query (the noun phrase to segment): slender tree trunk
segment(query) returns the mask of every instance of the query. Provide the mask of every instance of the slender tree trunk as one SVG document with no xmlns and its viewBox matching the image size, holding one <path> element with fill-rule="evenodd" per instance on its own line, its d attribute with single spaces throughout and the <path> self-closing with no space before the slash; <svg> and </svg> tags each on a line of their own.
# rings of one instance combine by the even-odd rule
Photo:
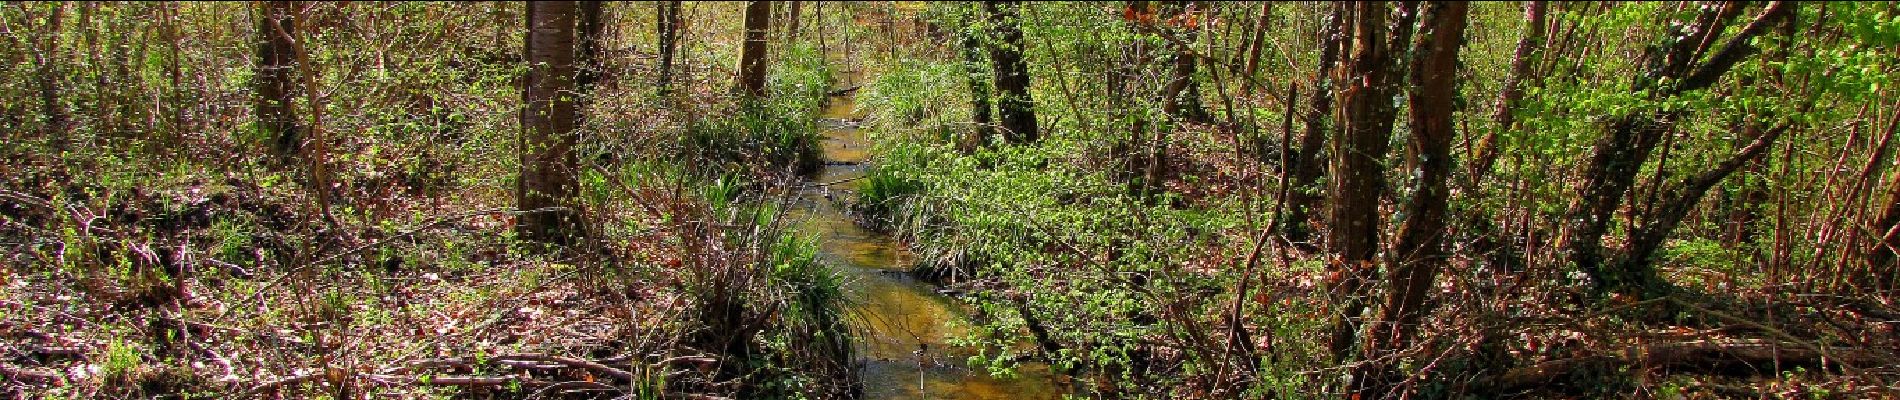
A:
<svg viewBox="0 0 1900 400">
<path fill-rule="evenodd" d="M 1324 199 L 1317 184 L 1326 171 L 1320 154 L 1325 150 L 1326 138 L 1333 129 L 1332 111 L 1335 89 L 1331 74 L 1338 66 L 1344 40 L 1342 27 L 1345 22 L 1345 4 L 1332 4 L 1319 35 L 1320 55 L 1312 82 L 1313 87 L 1303 118 L 1304 128 L 1298 150 L 1290 155 L 1285 171 L 1288 176 L 1288 216 L 1283 221 L 1279 231 L 1287 241 L 1305 251 L 1316 251 L 1312 225 L 1313 214 L 1319 211 Z"/>
<path fill-rule="evenodd" d="M 657 20 L 660 62 L 657 86 L 659 94 L 663 96 L 670 94 L 672 78 L 681 22 L 681 1 L 663 1 L 658 4 Z"/>
<path fill-rule="evenodd" d="M 1258 68 L 1263 49 L 1266 44 L 1267 31 L 1271 18 L 1273 1 L 1261 2 L 1259 15 L 1251 33 L 1251 39 L 1249 40 L 1247 58 L 1244 69 L 1244 76 L 1249 78 L 1242 80 L 1250 86 L 1254 80 L 1250 79 L 1257 76 Z"/>
<path fill-rule="evenodd" d="M 1365 340 L 1370 359 L 1379 359 L 1408 347 L 1424 311 L 1425 299 L 1433 289 L 1436 274 L 1450 257 L 1445 246 L 1450 178 L 1452 168 L 1451 143 L 1455 134 L 1453 120 L 1459 47 L 1463 41 L 1468 11 L 1467 2 L 1429 2 L 1422 11 L 1421 24 L 1429 30 L 1417 36 L 1412 55 L 1410 77 L 1413 85 L 1408 99 L 1411 135 L 1408 146 L 1417 176 L 1410 196 L 1399 212 L 1407 217 L 1399 228 L 1392 255 L 1388 260 L 1387 279 L 1390 285 L 1379 322 L 1370 328 Z M 1385 362 L 1368 363 L 1375 366 L 1362 374 L 1378 381 L 1361 394 L 1376 395 L 1388 392 L 1397 381 L 1391 376 L 1395 366 Z"/>
<path fill-rule="evenodd" d="M 61 46 L 60 35 L 65 3 L 52 3 L 45 23 L 39 36 L 44 39 L 33 52 L 37 67 L 36 74 L 41 111 L 43 117 L 42 134 L 51 140 L 54 148 L 63 150 L 67 145 L 66 132 L 71 118 L 62 96 L 61 81 L 64 75 L 59 67 Z M 31 5 L 17 4 L 23 9 Z"/>
<path fill-rule="evenodd" d="M 1593 147 L 1577 197 L 1565 213 L 1566 228 L 1564 250 L 1569 260 L 1593 279 L 1597 295 L 1616 293 L 1640 300 L 1667 295 L 1674 288 L 1654 270 L 1652 256 L 1689 209 L 1708 189 L 1741 165 L 1724 165 L 1676 185 L 1660 207 L 1645 207 L 1644 224 L 1630 228 L 1630 238 L 1621 254 L 1609 254 L 1603 244 L 1603 236 L 1610 231 L 1612 220 L 1649 157 L 1682 116 L 1682 112 L 1645 110 L 1615 117 L 1605 135 Z M 1637 80 L 1633 91 L 1653 93 L 1651 99 L 1662 100 L 1710 87 L 1739 61 L 1756 51 L 1750 40 L 1793 12 L 1785 2 L 1775 2 L 1711 55 L 1702 57 L 1706 50 L 1718 48 L 1700 44 L 1712 41 L 1740 8 L 1707 8 L 1688 28 L 1688 34 L 1701 35 L 1699 40 L 1676 40 L 1673 46 L 1658 46 L 1645 58 L 1651 61 L 1647 72 Z M 1757 136 L 1756 143 L 1772 142 L 1783 128 L 1774 128 Z M 1757 156 L 1761 150 L 1752 145 L 1728 161 Z M 1685 37 L 1679 31 L 1671 37 Z"/>
<path fill-rule="evenodd" d="M 522 133 L 518 141 L 521 169 L 516 192 L 518 209 L 526 212 L 518 217 L 517 231 L 523 239 L 562 245 L 575 243 L 580 236 L 577 212 L 572 209 L 577 191 L 574 125 L 578 113 L 574 98 L 575 80 L 576 4 L 572 1 L 529 2 L 526 18 L 528 29 L 524 53 L 529 69 L 523 92 Z"/>
<path fill-rule="evenodd" d="M 788 25 L 787 30 L 788 42 L 795 41 L 800 32 L 802 12 L 802 6 L 803 2 L 798 0 L 790 1 L 789 12 L 787 18 Z"/>
<path fill-rule="evenodd" d="M 971 95 L 972 122 L 974 126 L 973 133 L 960 147 L 967 151 L 972 151 L 977 148 L 990 145 L 995 133 L 995 125 L 992 119 L 992 112 L 990 82 L 982 78 L 986 75 L 982 41 L 977 30 L 959 27 L 965 73 Z"/>
<path fill-rule="evenodd" d="M 1886 199 L 1886 206 L 1872 225 L 1876 243 L 1866 252 L 1869 265 L 1868 279 L 1872 281 L 1870 287 L 1880 291 L 1889 291 L 1900 289 L 1900 263 L 1895 263 L 1900 257 L 1900 173 L 1896 173 L 1889 181 Z"/>
<path fill-rule="evenodd" d="M 740 90 L 749 97 L 758 98 L 765 96 L 767 70 L 767 34 L 769 30 L 771 1 L 748 1 L 745 16 L 745 37 L 740 64 Z"/>
<path fill-rule="evenodd" d="M 289 36 L 278 34 L 279 31 L 292 32 L 297 31 L 298 25 L 291 1 L 265 1 L 256 3 L 260 11 L 256 49 L 254 109 L 260 127 L 270 139 L 272 153 L 279 162 L 285 165 L 292 165 L 298 154 L 303 138 L 293 106 L 297 90 L 293 79 L 295 58 Z"/>
<path fill-rule="evenodd" d="M 577 88 L 583 91 L 591 91 L 596 84 L 600 83 L 607 70 L 602 54 L 605 26 L 604 1 L 583 0 L 577 2 L 578 17 L 577 48 L 577 71 L 575 81 Z"/>
<path fill-rule="evenodd" d="M 1464 179 L 1458 181 L 1462 193 L 1478 193 L 1481 184 L 1492 169 L 1501 150 L 1500 138 L 1502 133 L 1516 129 L 1515 115 L 1523 97 L 1523 89 L 1527 83 L 1541 81 L 1541 77 L 1531 76 L 1544 42 L 1546 3 L 1540 0 L 1525 2 L 1524 11 L 1525 24 L 1515 50 L 1507 77 L 1494 104 L 1492 116 L 1493 127 L 1482 136 L 1473 147 L 1472 160 L 1467 167 Z M 1461 232 L 1471 239 L 1470 249 L 1472 253 L 1484 259 L 1497 270 L 1515 271 L 1522 263 L 1521 249 L 1504 239 L 1505 232 L 1500 232 L 1496 223 L 1484 210 L 1470 209 L 1460 211 Z"/>
<path fill-rule="evenodd" d="M 1200 90 L 1198 82 L 1194 78 L 1198 63 L 1191 47 L 1197 40 L 1198 33 L 1197 18 L 1193 13 L 1199 10 L 1198 4 L 1188 1 L 1170 1 L 1161 6 L 1167 12 L 1165 16 L 1173 28 L 1164 28 L 1163 32 L 1178 32 L 1176 40 L 1170 40 L 1172 52 L 1169 56 L 1169 61 L 1172 68 L 1169 82 L 1164 91 L 1166 98 L 1163 111 L 1171 118 L 1201 124 L 1211 122 L 1211 118 L 1200 100 Z"/>
<path fill-rule="evenodd" d="M 1349 18 L 1352 35 L 1351 56 L 1341 64 L 1345 87 L 1341 89 L 1337 117 L 1344 125 L 1331 144 L 1329 195 L 1330 203 L 1328 224 L 1332 274 L 1329 289 L 1337 307 L 1332 329 L 1331 351 L 1335 361 L 1344 361 L 1355 345 L 1359 321 L 1366 304 L 1366 288 L 1377 268 L 1374 263 L 1381 244 L 1382 214 L 1379 206 L 1385 190 L 1384 163 L 1396 113 L 1392 98 L 1401 79 L 1396 73 L 1394 56 L 1405 54 L 1399 44 L 1409 42 L 1414 4 L 1403 1 L 1391 30 L 1386 27 L 1387 5 L 1381 2 L 1353 3 Z"/>
<path fill-rule="evenodd" d="M 1466 189 L 1475 188 L 1482 179 L 1492 168 L 1500 151 L 1498 142 L 1500 133 L 1514 129 L 1516 121 L 1514 112 L 1523 98 L 1523 88 L 1527 80 L 1534 81 L 1538 78 L 1529 76 L 1531 69 L 1544 41 L 1544 33 L 1546 2 L 1533 0 L 1526 2 L 1524 8 L 1525 25 L 1515 50 L 1507 77 L 1494 104 L 1492 118 L 1494 127 L 1478 141 L 1473 152 L 1473 159 L 1468 168 Z"/>
<path fill-rule="evenodd" d="M 999 95 L 998 114 L 1006 141 L 1013 144 L 1034 143 L 1040 138 L 1034 110 L 1034 102 L 1029 90 L 1031 83 L 1028 69 L 1023 56 L 1024 47 L 1023 32 L 1019 29 L 1021 1 L 993 1 L 982 2 L 992 28 L 992 39 L 996 41 L 989 49 L 995 76 L 995 85 Z"/>
<path fill-rule="evenodd" d="M 177 25 L 182 22 L 178 3 L 166 3 L 163 9 L 163 28 L 169 47 L 167 57 L 166 70 L 170 87 L 167 91 L 168 125 L 167 134 L 164 139 L 173 151 L 184 143 L 183 136 L 192 129 L 186 126 L 184 93 L 187 89 L 182 80 L 182 53 L 180 43 L 183 39 Z"/>
</svg>

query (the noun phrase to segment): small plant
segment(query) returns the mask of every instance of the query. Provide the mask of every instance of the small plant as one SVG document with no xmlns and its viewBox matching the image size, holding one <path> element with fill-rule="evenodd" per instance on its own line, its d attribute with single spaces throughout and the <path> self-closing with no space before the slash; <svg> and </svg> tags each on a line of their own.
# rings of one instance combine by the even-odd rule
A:
<svg viewBox="0 0 1900 400">
<path fill-rule="evenodd" d="M 101 368 L 101 376 L 108 383 L 114 382 L 125 383 L 132 382 L 141 369 L 143 355 L 136 347 L 120 339 L 114 339 L 107 346 Z"/>
</svg>

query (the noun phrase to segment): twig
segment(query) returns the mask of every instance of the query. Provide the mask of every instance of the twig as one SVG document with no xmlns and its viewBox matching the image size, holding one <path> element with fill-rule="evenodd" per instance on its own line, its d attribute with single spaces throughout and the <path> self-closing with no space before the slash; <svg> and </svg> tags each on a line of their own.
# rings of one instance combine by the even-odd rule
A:
<svg viewBox="0 0 1900 400">
<path fill-rule="evenodd" d="M 57 211 L 49 201 L 27 194 L 5 189 L 0 189 L 0 199 L 10 200 L 14 202 L 50 211 Z"/>
</svg>

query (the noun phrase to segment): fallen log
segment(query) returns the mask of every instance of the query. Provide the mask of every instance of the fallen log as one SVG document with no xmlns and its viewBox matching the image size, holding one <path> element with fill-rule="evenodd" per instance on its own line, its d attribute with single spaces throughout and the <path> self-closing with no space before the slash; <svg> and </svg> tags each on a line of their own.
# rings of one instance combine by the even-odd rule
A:
<svg viewBox="0 0 1900 400">
<path fill-rule="evenodd" d="M 1883 362 L 1884 355 L 1865 349 L 1838 347 L 1818 348 L 1808 345 L 1755 340 L 1731 341 L 1698 340 L 1685 342 L 1636 344 L 1618 351 L 1571 358 L 1551 360 L 1507 371 L 1488 380 L 1485 386 L 1496 392 L 1512 392 L 1562 382 L 1575 374 L 1617 370 L 1621 367 L 1628 367 L 1632 370 L 1658 370 L 1733 376 L 1765 376 L 1796 368 L 1836 371 L 1854 366 L 1877 365 Z"/>
</svg>

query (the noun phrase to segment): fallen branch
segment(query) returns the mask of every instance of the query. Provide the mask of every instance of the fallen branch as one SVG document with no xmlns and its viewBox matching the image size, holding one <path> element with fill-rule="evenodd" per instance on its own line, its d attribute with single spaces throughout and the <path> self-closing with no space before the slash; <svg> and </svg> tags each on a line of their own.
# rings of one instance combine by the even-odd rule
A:
<svg viewBox="0 0 1900 400">
<path fill-rule="evenodd" d="M 567 357 L 537 354 L 516 354 L 485 357 L 482 361 L 493 363 L 521 363 L 554 364 L 588 371 L 596 375 L 604 376 L 626 381 L 636 381 L 636 375 L 626 371 L 593 361 Z M 397 374 L 410 373 L 420 369 L 435 368 L 467 367 L 479 364 L 476 359 L 467 357 L 437 359 L 416 361 L 404 366 L 383 372 L 386 374 Z"/>
<path fill-rule="evenodd" d="M 1494 392 L 1512 392 L 1562 382 L 1573 374 L 1591 371 L 1615 371 L 1618 367 L 1657 368 L 1674 371 L 1739 376 L 1756 376 L 1773 374 L 1799 367 L 1820 370 L 1838 370 L 1844 365 L 1873 365 L 1882 361 L 1881 354 L 1865 349 L 1836 347 L 1814 350 L 1802 344 L 1752 340 L 1723 342 L 1699 340 L 1686 342 L 1641 344 L 1630 346 L 1621 351 L 1581 357 L 1553 360 L 1505 372 L 1490 379 L 1487 386 Z"/>
<path fill-rule="evenodd" d="M 235 398 L 258 398 L 261 394 L 273 392 L 283 387 L 295 385 L 317 380 L 324 378 L 327 374 L 319 372 L 283 378 L 265 383 L 234 397 Z"/>
<path fill-rule="evenodd" d="M 59 374 L 48 372 L 44 372 L 26 368 L 18 367 L 0 363 L 0 378 L 0 382 L 11 381 L 15 381 L 32 384 L 45 384 L 58 386 L 62 384 Z"/>
<path fill-rule="evenodd" d="M 857 85 L 849 87 L 834 90 L 827 92 L 827 96 L 833 97 L 844 96 L 852 93 L 860 89 L 863 85 Z"/>
<path fill-rule="evenodd" d="M 500 386 L 518 382 L 524 385 L 539 386 L 539 383 L 527 378 L 515 377 L 475 376 L 416 376 L 373 374 L 361 374 L 363 378 L 379 383 L 395 385 L 432 386 Z"/>
</svg>

